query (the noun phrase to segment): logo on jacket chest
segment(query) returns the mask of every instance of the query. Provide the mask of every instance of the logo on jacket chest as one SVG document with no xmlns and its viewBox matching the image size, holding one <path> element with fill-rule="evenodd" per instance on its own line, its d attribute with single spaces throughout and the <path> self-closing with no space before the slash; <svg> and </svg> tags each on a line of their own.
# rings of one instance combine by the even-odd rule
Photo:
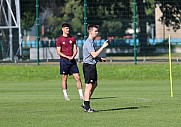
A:
<svg viewBox="0 0 181 127">
<path fill-rule="evenodd" d="M 69 42 L 64 42 L 63 40 L 62 44 L 65 45 L 67 43 L 68 45 L 68 43 L 72 44 L 73 43 L 70 39 Z"/>
</svg>

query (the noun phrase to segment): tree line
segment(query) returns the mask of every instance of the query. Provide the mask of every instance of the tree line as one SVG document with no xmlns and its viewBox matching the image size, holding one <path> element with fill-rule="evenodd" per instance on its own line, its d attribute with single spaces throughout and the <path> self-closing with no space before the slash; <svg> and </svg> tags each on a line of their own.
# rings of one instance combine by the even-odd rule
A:
<svg viewBox="0 0 181 127">
<path fill-rule="evenodd" d="M 101 29 L 100 28 L 100 33 L 103 37 L 110 36 L 116 36 L 120 37 L 124 36 L 126 28 L 132 27 L 133 19 L 133 0 L 113 0 L 109 1 L 101 0 L 87 0 L 87 24 L 92 23 L 100 25 Z M 42 21 L 40 25 L 44 25 L 45 29 L 45 36 L 54 37 L 58 37 L 61 33 L 61 22 L 69 22 L 72 26 L 72 34 L 76 34 L 79 33 L 84 34 L 84 14 L 84 0 L 39 0 L 40 12 L 43 12 L 48 9 L 51 14 L 47 18 Z M 180 28 L 181 16 L 180 18 L 181 8 L 181 0 L 136 0 L 137 4 L 137 18 L 138 23 L 137 24 L 140 29 L 140 31 L 138 35 L 140 40 L 141 47 L 146 47 L 147 45 L 146 40 L 148 35 L 146 33 L 146 24 L 155 24 L 155 11 L 156 3 L 160 8 L 163 14 L 159 20 L 167 26 L 171 27 L 176 31 Z M 22 25 L 22 29 L 29 30 L 35 23 L 35 9 L 36 0 L 20 0 L 21 6 Z M 143 52 L 147 49 L 142 48 Z"/>
</svg>

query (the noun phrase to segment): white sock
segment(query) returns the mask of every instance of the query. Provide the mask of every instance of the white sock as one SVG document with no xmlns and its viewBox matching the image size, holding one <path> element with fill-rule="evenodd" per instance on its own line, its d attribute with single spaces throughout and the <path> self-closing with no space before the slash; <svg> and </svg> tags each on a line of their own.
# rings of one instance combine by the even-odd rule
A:
<svg viewBox="0 0 181 127">
<path fill-rule="evenodd" d="M 80 98 L 82 96 L 83 98 L 83 93 L 82 89 L 80 89 L 78 90 L 79 94 Z"/>
<path fill-rule="evenodd" d="M 68 97 L 68 94 L 67 89 L 65 90 L 63 90 L 64 97 Z"/>
</svg>

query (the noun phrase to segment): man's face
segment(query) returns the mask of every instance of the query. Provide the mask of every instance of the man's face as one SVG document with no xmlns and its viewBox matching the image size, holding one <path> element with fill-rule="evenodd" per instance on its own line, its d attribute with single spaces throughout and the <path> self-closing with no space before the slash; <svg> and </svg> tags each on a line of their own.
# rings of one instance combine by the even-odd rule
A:
<svg viewBox="0 0 181 127">
<path fill-rule="evenodd" d="M 64 34 L 69 34 L 69 29 L 70 31 L 69 27 L 63 27 L 62 30 Z"/>
<path fill-rule="evenodd" d="M 91 36 L 95 38 L 98 34 L 98 29 L 94 27 L 93 27 L 91 31 L 90 30 L 90 34 L 93 35 Z"/>
</svg>

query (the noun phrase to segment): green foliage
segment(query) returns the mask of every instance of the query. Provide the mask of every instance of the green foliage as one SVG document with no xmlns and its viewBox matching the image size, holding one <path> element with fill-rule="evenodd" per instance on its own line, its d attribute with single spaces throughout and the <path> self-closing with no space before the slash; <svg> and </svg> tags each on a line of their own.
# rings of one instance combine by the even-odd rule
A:
<svg viewBox="0 0 181 127">
<path fill-rule="evenodd" d="M 125 33 L 121 28 L 123 27 L 122 23 L 119 21 L 103 21 L 103 23 L 101 27 L 101 31 L 100 29 L 102 37 L 113 36 L 120 34 L 119 35 L 119 36 L 123 36 Z"/>
<path fill-rule="evenodd" d="M 48 18 L 47 25 L 48 26 L 53 29 L 50 30 L 50 33 L 47 34 L 52 34 L 49 36 L 56 37 L 58 36 L 61 35 L 62 31 L 61 30 L 61 26 L 62 18 L 58 17 L 58 18 L 55 16 L 51 16 Z"/>
<path fill-rule="evenodd" d="M 153 11 L 155 8 L 155 0 L 145 0 L 145 8 L 146 14 L 149 19 L 154 19 L 155 13 L 155 11 Z"/>
<path fill-rule="evenodd" d="M 127 28 L 132 27 L 131 24 L 133 21 L 133 0 L 124 1 L 120 1 L 114 0 L 110 1 L 100 0 L 87 0 L 87 19 L 88 23 L 92 23 L 100 25 L 101 30 L 100 31 L 100 35 L 104 37 L 109 36 L 115 35 L 116 36 L 121 37 L 126 33 L 124 33 Z M 69 22 L 72 26 L 72 34 L 76 35 L 78 33 L 83 33 L 83 6 L 84 0 L 50 0 L 52 1 L 46 0 L 39 0 L 40 8 L 40 12 L 44 12 L 46 9 L 50 9 L 51 15 L 49 18 L 42 21 L 47 29 L 49 30 L 45 35 L 52 37 L 56 37 L 60 35 L 61 31 L 60 26 L 62 22 Z M 154 23 L 154 14 L 155 3 L 157 3 L 164 15 L 159 20 L 163 22 L 168 26 L 172 26 L 175 31 L 180 28 L 180 14 L 181 4 L 180 0 L 171 0 L 173 1 L 167 0 L 137 0 L 138 13 L 139 17 L 138 21 L 141 22 L 137 25 L 141 24 L 140 31 L 145 34 L 146 26 L 146 22 L 150 23 L 148 24 Z M 31 0 L 20 0 L 21 4 L 22 28 L 28 30 L 35 22 L 35 1 Z M 147 37 L 141 35 L 143 39 Z"/>
<path fill-rule="evenodd" d="M 125 30 L 129 27 L 131 27 L 132 19 L 132 13 L 131 9 L 132 9 L 129 1 L 109 1 L 105 2 L 104 0 L 88 0 L 87 3 L 87 20 L 88 24 L 95 24 L 100 25 L 100 35 L 104 38 L 106 38 L 108 36 L 113 36 L 122 37 L 124 34 L 125 36 Z"/>
<path fill-rule="evenodd" d="M 22 17 L 21 23 L 22 21 L 21 25 L 23 30 L 28 30 L 34 25 L 35 21 L 35 13 L 28 12 L 24 12 L 22 15 L 23 19 Z"/>
<path fill-rule="evenodd" d="M 82 12 L 83 8 L 83 3 L 82 5 L 81 0 L 67 0 L 59 6 L 58 5 L 57 9 L 53 8 L 51 8 L 52 16 L 51 15 L 45 23 L 45 27 L 47 27 L 52 28 L 49 30 L 51 31 L 47 33 L 50 34 L 51 37 L 56 37 L 60 36 L 62 31 L 61 30 L 61 25 L 63 22 L 67 22 L 71 24 L 71 34 L 75 35 L 80 32 L 81 33 L 83 33 L 83 14 Z M 53 10 L 56 10 L 60 13 L 58 13 Z M 62 6 L 63 5 L 65 6 Z"/>
<path fill-rule="evenodd" d="M 162 10 L 163 15 L 161 16 L 160 21 L 164 23 L 167 27 L 172 27 L 174 31 L 178 31 L 176 30 L 180 29 L 181 17 L 180 13 L 181 11 L 181 1 L 179 0 L 156 0 L 158 5 L 159 5 L 161 12 Z"/>
<path fill-rule="evenodd" d="M 68 0 L 64 9 L 62 13 L 64 13 L 64 14 L 63 18 L 62 18 L 64 22 L 69 22 L 71 24 L 73 32 L 75 33 L 73 34 L 77 34 L 78 32 L 83 33 L 83 3 L 81 3 L 81 0 Z"/>
<path fill-rule="evenodd" d="M 35 24 L 36 12 L 35 14 L 36 7 L 35 9 L 36 1 L 32 0 L 20 0 L 20 4 L 21 10 L 20 8 L 21 12 L 21 19 L 22 29 L 24 30 L 28 30 Z"/>
</svg>

